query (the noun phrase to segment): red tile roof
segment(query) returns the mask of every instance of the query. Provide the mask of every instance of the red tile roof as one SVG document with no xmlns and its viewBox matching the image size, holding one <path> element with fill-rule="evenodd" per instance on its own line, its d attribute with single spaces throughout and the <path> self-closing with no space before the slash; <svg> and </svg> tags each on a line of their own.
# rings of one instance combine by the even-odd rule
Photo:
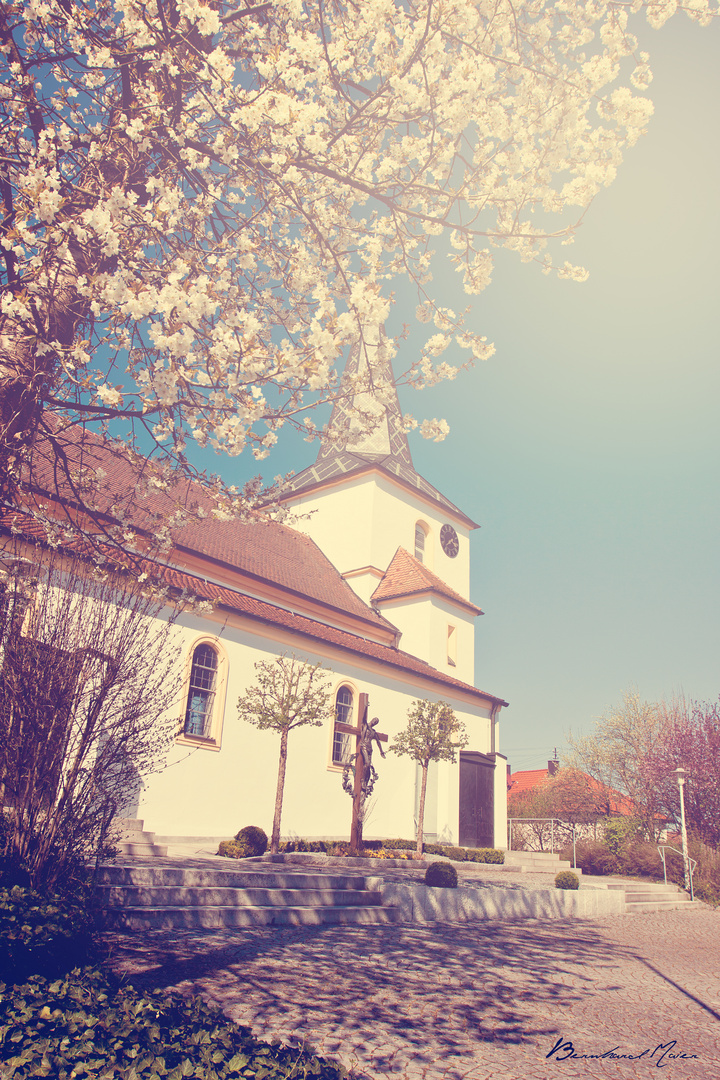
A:
<svg viewBox="0 0 720 1080">
<path fill-rule="evenodd" d="M 308 641 L 334 646 L 351 654 L 370 658 L 381 662 L 384 666 L 415 675 L 447 689 L 460 691 L 477 699 L 482 699 L 506 706 L 506 701 L 437 671 L 428 664 L 402 651 L 336 628 L 225 586 L 218 585 L 176 568 L 147 561 L 146 567 L 160 583 L 186 592 L 199 600 L 209 601 L 219 607 L 301 636 L 306 648 Z M 46 538 L 44 527 L 28 514 L 17 511 L 0 512 L 0 533 L 20 533 L 29 539 L 43 542 Z M 70 547 L 81 549 L 81 541 L 70 542 Z"/>
<path fill-rule="evenodd" d="M 510 789 L 514 792 L 521 792 L 531 790 L 548 779 L 549 775 L 547 769 L 519 771 L 511 774 L 509 783 Z"/>
<path fill-rule="evenodd" d="M 425 662 L 409 654 L 390 646 L 383 645 L 322 623 L 222 586 L 217 586 L 176 570 L 168 568 L 163 575 L 163 580 L 181 589 L 185 589 L 202 599 L 214 600 L 221 606 L 328 644 L 335 645 L 352 653 L 376 659 L 389 666 L 421 676 L 432 681 L 506 706 L 507 702 L 502 699 L 446 675 Z"/>
<path fill-rule="evenodd" d="M 362 601 L 320 549 L 308 536 L 275 522 L 214 521 L 206 525 L 194 523 L 172 532 L 177 550 L 193 552 L 238 570 L 257 580 L 272 583 L 293 594 L 299 601 L 307 597 L 337 611 L 351 614 L 373 626 L 387 630 L 396 630 L 391 624 Z"/>
<path fill-rule="evenodd" d="M 371 597 L 371 602 L 377 604 L 387 601 L 429 592 L 437 593 L 477 615 L 482 613 L 481 609 L 472 604 L 444 582 L 427 567 L 403 548 L 399 547 L 379 584 Z"/>
<path fill-rule="evenodd" d="M 364 621 L 368 634 L 379 633 L 386 639 L 392 624 L 365 605 L 311 539 L 277 522 L 219 521 L 210 516 L 206 525 L 194 522 L 173 530 L 178 549 L 239 569 L 253 578 L 279 586 L 287 595 L 289 606 L 300 606 L 306 596 L 331 609 Z M 73 428 L 58 434 L 50 432 L 50 438 L 60 438 L 70 471 L 85 470 L 92 478 L 104 473 L 94 504 L 112 521 L 116 503 L 126 501 L 128 518 L 136 528 L 152 531 L 156 515 L 166 515 L 179 505 L 199 505 L 210 510 L 214 504 L 200 482 L 185 481 L 166 491 L 153 486 L 146 461 L 104 441 L 92 433 Z M 148 571 L 168 584 L 239 613 L 317 641 L 334 645 L 351 653 L 375 659 L 390 667 L 423 677 L 431 681 L 505 706 L 507 702 L 440 672 L 408 653 L 269 602 L 255 598 L 230 586 L 215 584 L 188 571 L 149 562 Z M 38 439 L 33 455 L 33 480 L 35 489 L 53 496 L 58 490 L 67 503 L 81 502 L 73 493 L 69 477 L 55 474 L 56 453 L 48 443 Z M 20 528 L 27 537 L 45 541 L 45 530 L 29 514 L 12 509 L 0 516 L 0 527 L 6 532 Z M 477 611 L 425 568 L 427 588 L 431 587 Z M 82 553 L 82 543 L 71 544 Z M 141 498 L 132 497 L 139 486 Z"/>
<path fill-rule="evenodd" d="M 590 789 L 607 797 L 610 811 L 612 813 L 625 816 L 632 816 L 636 813 L 634 803 L 630 798 L 612 789 L 607 789 L 594 778 L 583 773 Z M 549 779 L 551 774 L 546 769 L 520 771 L 510 774 L 508 793 L 517 794 L 532 790 Z"/>
<path fill-rule="evenodd" d="M 156 527 L 156 516 L 169 517 L 179 506 L 201 507 L 208 516 L 172 530 L 173 541 L 178 551 L 194 553 L 292 593 L 296 604 L 306 597 L 344 615 L 349 615 L 380 631 L 383 639 L 396 630 L 393 625 L 363 602 L 314 542 L 307 536 L 274 521 L 218 520 L 212 513 L 214 504 L 200 481 L 183 481 L 166 491 L 154 486 L 145 459 L 135 459 L 123 449 L 102 440 L 93 433 L 71 428 L 59 435 L 51 434 L 49 439 L 59 439 L 71 473 L 77 474 L 81 470 L 101 481 L 93 495 L 94 505 L 107 520 L 115 519 L 119 507 L 136 528 L 152 533 Z M 72 480 L 66 475 L 58 475 L 54 467 L 56 453 L 48 439 L 40 439 L 34 450 L 32 479 L 34 488 L 50 496 L 59 492 L 64 502 L 79 504 L 78 494 L 72 490 Z"/>
</svg>

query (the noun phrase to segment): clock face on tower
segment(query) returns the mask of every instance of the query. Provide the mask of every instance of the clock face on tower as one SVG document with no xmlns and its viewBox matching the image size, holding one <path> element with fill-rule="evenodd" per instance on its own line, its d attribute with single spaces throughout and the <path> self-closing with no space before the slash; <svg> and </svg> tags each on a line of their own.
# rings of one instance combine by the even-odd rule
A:
<svg viewBox="0 0 720 1080">
<path fill-rule="evenodd" d="M 459 551 L 459 543 L 457 534 L 454 528 L 449 524 L 444 524 L 441 529 L 440 534 L 441 545 L 446 555 L 451 558 L 455 558 Z"/>
</svg>

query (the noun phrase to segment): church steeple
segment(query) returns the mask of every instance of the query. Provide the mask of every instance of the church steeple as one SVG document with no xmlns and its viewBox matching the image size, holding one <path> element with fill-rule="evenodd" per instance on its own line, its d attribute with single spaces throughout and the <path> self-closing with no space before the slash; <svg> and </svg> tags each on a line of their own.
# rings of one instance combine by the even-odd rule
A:
<svg viewBox="0 0 720 1080">
<path fill-rule="evenodd" d="M 387 465 L 388 458 L 413 471 L 412 459 L 405 431 L 384 331 L 381 329 L 373 334 L 365 333 L 363 342 L 356 342 L 350 353 L 342 379 L 342 396 L 335 402 L 328 427 L 329 438 L 323 445 L 317 459 L 319 463 L 325 459 L 337 456 L 339 451 L 345 451 L 365 460 Z"/>
<path fill-rule="evenodd" d="M 419 492 L 439 507 L 465 520 L 471 529 L 476 525 L 448 499 L 415 471 L 403 420 L 384 330 L 380 328 L 373 332 L 364 331 L 364 341 L 357 341 L 351 349 L 341 381 L 340 393 L 333 407 L 326 435 L 315 464 L 304 469 L 286 484 L 280 499 L 296 496 L 357 473 L 365 472 L 373 467 L 391 475 L 403 485 Z"/>
</svg>

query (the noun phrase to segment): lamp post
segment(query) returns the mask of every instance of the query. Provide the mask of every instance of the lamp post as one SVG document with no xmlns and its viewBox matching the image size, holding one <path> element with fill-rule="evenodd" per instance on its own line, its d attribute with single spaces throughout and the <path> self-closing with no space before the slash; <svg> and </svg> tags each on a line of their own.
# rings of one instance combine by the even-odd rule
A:
<svg viewBox="0 0 720 1080">
<path fill-rule="evenodd" d="M 685 821 L 684 798 L 685 770 L 682 768 L 678 768 L 674 771 L 676 776 L 679 788 L 680 811 L 681 821 L 681 834 L 684 869 L 684 886 L 686 891 L 690 891 L 690 880 L 686 825 Z"/>
</svg>

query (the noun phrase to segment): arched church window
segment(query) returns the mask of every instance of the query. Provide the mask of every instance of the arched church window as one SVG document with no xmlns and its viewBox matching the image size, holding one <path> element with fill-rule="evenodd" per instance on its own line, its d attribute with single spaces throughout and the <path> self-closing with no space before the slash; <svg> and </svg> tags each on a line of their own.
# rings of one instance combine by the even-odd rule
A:
<svg viewBox="0 0 720 1080">
<path fill-rule="evenodd" d="M 193 653 L 186 708 L 184 734 L 191 737 L 212 738 L 213 713 L 217 688 L 218 656 L 217 652 L 208 642 L 197 645 Z"/>
<path fill-rule="evenodd" d="M 335 705 L 335 724 L 341 723 L 351 725 L 353 722 L 354 702 L 353 690 L 348 686 L 344 685 L 337 690 Z M 352 755 L 352 738 L 350 734 L 339 731 L 335 728 L 333 735 L 332 762 L 335 765 L 344 765 L 350 762 Z"/>
</svg>

